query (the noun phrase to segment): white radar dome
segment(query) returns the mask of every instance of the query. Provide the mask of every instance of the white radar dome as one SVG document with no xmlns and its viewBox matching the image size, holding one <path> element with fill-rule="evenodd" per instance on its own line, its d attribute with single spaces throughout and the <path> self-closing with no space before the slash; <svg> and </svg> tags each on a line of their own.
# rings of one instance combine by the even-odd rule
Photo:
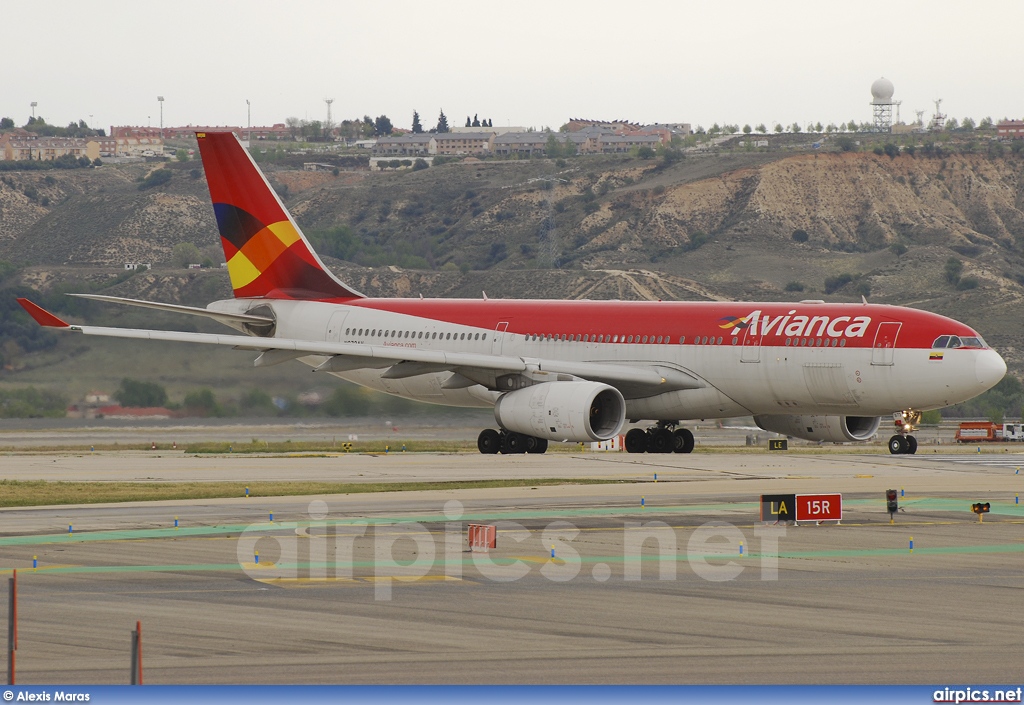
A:
<svg viewBox="0 0 1024 705">
<path fill-rule="evenodd" d="M 891 81 L 883 77 L 881 77 L 871 84 L 871 92 L 874 103 L 886 103 L 891 102 L 894 91 L 894 86 Z"/>
</svg>

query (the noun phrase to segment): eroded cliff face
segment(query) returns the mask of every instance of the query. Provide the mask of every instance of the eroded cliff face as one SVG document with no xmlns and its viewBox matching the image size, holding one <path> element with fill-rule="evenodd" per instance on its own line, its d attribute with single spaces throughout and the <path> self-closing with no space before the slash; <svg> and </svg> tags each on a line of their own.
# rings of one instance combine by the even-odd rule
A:
<svg viewBox="0 0 1024 705">
<path fill-rule="evenodd" d="M 1024 219 L 1021 178 L 1024 161 L 967 155 L 951 156 L 943 159 L 903 156 L 892 159 L 866 153 L 797 155 L 753 168 L 741 169 L 691 183 L 665 185 L 640 195 L 633 187 L 620 194 L 612 193 L 602 210 L 580 221 L 580 227 L 589 237 L 584 249 L 607 251 L 612 244 L 619 253 L 643 253 L 658 249 L 689 246 L 697 235 L 734 233 L 787 241 L 797 229 L 808 233 L 809 243 L 840 251 L 867 251 L 883 249 L 894 243 L 957 246 L 970 251 L 974 245 L 1016 250 L 1024 235 Z M 617 208 L 625 217 L 614 217 Z"/>
</svg>

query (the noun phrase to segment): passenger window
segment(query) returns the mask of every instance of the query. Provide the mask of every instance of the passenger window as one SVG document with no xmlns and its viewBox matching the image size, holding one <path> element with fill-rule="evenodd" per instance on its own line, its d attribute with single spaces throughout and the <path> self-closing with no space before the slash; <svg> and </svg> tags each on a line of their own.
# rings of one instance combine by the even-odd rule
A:
<svg viewBox="0 0 1024 705">
<path fill-rule="evenodd" d="M 722 344 L 723 340 L 722 336 L 717 339 L 717 343 L 718 345 Z"/>
<path fill-rule="evenodd" d="M 685 336 L 680 336 L 679 340 L 679 344 L 681 345 L 685 343 Z"/>
</svg>

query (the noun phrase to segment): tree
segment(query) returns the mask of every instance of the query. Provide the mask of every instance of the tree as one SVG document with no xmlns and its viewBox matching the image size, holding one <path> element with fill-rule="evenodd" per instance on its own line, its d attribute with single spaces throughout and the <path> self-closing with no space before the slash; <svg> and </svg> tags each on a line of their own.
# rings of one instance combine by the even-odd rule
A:
<svg viewBox="0 0 1024 705">
<path fill-rule="evenodd" d="M 190 264 L 197 263 L 201 261 L 202 256 L 197 246 L 192 243 L 186 242 L 175 244 L 172 250 L 172 258 L 175 264 L 181 267 L 186 267 Z"/>
<path fill-rule="evenodd" d="M 177 149 L 176 152 L 176 159 L 180 162 L 185 162 L 189 160 L 189 156 L 187 150 L 183 149 Z"/>
<path fill-rule="evenodd" d="M 800 123 L 794 122 L 789 128 L 791 132 L 795 134 L 801 132 L 801 128 L 799 124 Z"/>
<path fill-rule="evenodd" d="M 817 133 L 822 133 L 823 131 L 823 127 L 821 122 L 819 120 L 814 126 L 814 131 Z"/>
<path fill-rule="evenodd" d="M 847 123 L 846 128 L 849 132 L 857 132 L 858 128 L 857 121 L 852 120 Z"/>
<path fill-rule="evenodd" d="M 960 282 L 963 269 L 963 262 L 955 257 L 951 257 L 946 260 L 944 271 L 944 276 L 947 281 L 955 286 Z"/>
<path fill-rule="evenodd" d="M 412 121 L 412 133 L 419 134 L 423 133 L 423 129 L 418 112 L 414 110 Z"/>
<path fill-rule="evenodd" d="M 385 115 L 380 115 L 374 122 L 375 133 L 377 136 L 390 135 L 394 129 L 389 118 Z"/>
<path fill-rule="evenodd" d="M 429 164 L 425 160 L 421 158 L 417 158 L 414 162 L 412 168 L 413 171 L 421 170 L 429 168 Z"/>
<path fill-rule="evenodd" d="M 0 119 L 0 129 L 9 129 L 14 128 L 15 125 L 14 120 L 8 117 L 3 117 L 5 118 Z"/>
<path fill-rule="evenodd" d="M 948 131 L 953 131 L 959 129 L 959 124 L 956 118 L 951 117 L 946 121 L 945 128 Z"/>
<path fill-rule="evenodd" d="M 128 378 L 124 378 L 114 396 L 124 407 L 161 407 L 166 405 L 168 399 L 165 388 L 155 383 L 149 382 L 144 382 Z"/>
<path fill-rule="evenodd" d="M 166 168 L 161 168 L 153 171 L 148 174 L 139 185 L 139 190 L 144 190 L 165 184 L 172 179 L 172 171 Z"/>
<path fill-rule="evenodd" d="M 545 147 L 545 155 L 549 158 L 558 158 L 562 156 L 562 146 L 560 142 L 557 138 L 554 133 L 549 133 Z"/>
<path fill-rule="evenodd" d="M 474 114 L 473 121 L 471 126 L 476 127 L 480 127 L 481 125 L 480 121 L 477 114 Z"/>
<path fill-rule="evenodd" d="M 984 117 L 978 125 L 978 129 L 981 130 L 988 129 L 992 129 L 993 125 L 992 117 Z"/>
<path fill-rule="evenodd" d="M 758 133 L 764 134 L 768 131 L 764 123 L 759 123 L 761 124 L 758 124 L 756 128 L 755 128 Z"/>
<path fill-rule="evenodd" d="M 892 159 L 899 155 L 900 151 L 898 146 L 891 142 L 887 142 L 883 148 L 883 152 Z"/>
<path fill-rule="evenodd" d="M 293 142 L 296 138 L 300 125 L 300 120 L 296 117 L 289 117 L 285 119 L 285 123 L 289 130 Z"/>
<path fill-rule="evenodd" d="M 637 152 L 637 156 L 642 159 L 647 160 L 653 158 L 655 155 L 655 151 L 650 147 L 645 145 L 638 148 Z"/>
<path fill-rule="evenodd" d="M 896 255 L 898 260 L 904 254 L 909 250 L 904 244 L 900 243 L 894 243 L 889 248 L 892 253 Z"/>
<path fill-rule="evenodd" d="M 471 127 L 472 125 L 470 117 L 467 115 L 465 126 L 466 127 Z"/>
<path fill-rule="evenodd" d="M 218 416 L 222 415 L 222 410 L 218 403 L 212 391 L 206 387 L 189 393 L 185 396 L 183 403 L 184 408 L 192 415 L 209 416 Z"/>
<path fill-rule="evenodd" d="M 436 128 L 436 133 L 449 133 L 449 128 L 448 121 L 442 109 L 439 116 Z"/>
<path fill-rule="evenodd" d="M 750 135 L 752 131 L 751 125 L 747 124 L 746 123 L 742 129 L 742 130 L 745 135 Z"/>
<path fill-rule="evenodd" d="M 781 134 L 784 130 L 784 129 L 781 124 L 777 123 L 776 123 L 773 129 L 774 133 Z"/>
<path fill-rule="evenodd" d="M 965 117 L 961 123 L 961 130 L 967 132 L 975 130 L 975 123 L 973 119 L 969 117 Z"/>
</svg>

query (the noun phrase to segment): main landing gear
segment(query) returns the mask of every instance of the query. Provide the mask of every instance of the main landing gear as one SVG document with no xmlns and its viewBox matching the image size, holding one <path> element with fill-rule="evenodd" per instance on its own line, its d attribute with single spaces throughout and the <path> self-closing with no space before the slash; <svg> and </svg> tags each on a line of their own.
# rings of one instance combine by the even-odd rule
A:
<svg viewBox="0 0 1024 705">
<path fill-rule="evenodd" d="M 545 453 L 548 447 L 548 440 L 514 432 L 503 430 L 485 429 L 478 436 L 478 448 L 481 454 L 496 454 Z"/>
<path fill-rule="evenodd" d="M 685 428 L 675 428 L 677 422 L 669 422 L 659 421 L 657 425 L 647 429 L 632 429 L 625 436 L 625 448 L 628 453 L 691 453 L 695 444 L 693 433 Z"/>
</svg>

